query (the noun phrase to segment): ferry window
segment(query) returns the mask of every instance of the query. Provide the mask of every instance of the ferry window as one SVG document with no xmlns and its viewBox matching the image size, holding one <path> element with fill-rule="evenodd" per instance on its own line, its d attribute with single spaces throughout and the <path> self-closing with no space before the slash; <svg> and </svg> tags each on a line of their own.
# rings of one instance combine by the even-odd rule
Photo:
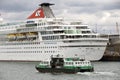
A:
<svg viewBox="0 0 120 80">
<path fill-rule="evenodd" d="M 49 62 L 46 62 L 46 64 L 49 64 Z"/>
<path fill-rule="evenodd" d="M 69 65 L 71 63 L 68 62 L 67 64 Z"/>
<path fill-rule="evenodd" d="M 74 63 L 77 64 L 77 62 Z"/>
<path fill-rule="evenodd" d="M 44 63 L 47 64 L 47 62 Z"/>
<path fill-rule="evenodd" d="M 43 62 L 43 64 L 46 64 L 46 62 Z"/>
<path fill-rule="evenodd" d="M 69 64 L 67 62 L 64 64 Z"/>
<path fill-rule="evenodd" d="M 68 29 L 71 29 L 69 26 Z"/>
</svg>

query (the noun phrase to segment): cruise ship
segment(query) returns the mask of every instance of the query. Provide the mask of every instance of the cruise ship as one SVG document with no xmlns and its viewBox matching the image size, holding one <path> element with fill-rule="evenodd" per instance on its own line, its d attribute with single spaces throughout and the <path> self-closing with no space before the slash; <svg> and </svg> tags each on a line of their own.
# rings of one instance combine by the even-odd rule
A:
<svg viewBox="0 0 120 80">
<path fill-rule="evenodd" d="M 56 18 L 54 15 L 50 6 L 55 4 L 45 3 L 41 3 L 43 4 L 40 4 L 38 9 L 24 21 L 8 23 L 2 23 L 2 21 L 0 21 L 0 60 L 5 61 L 37 61 L 49 59 L 51 55 L 61 54 L 65 56 L 66 58 L 69 57 L 78 57 L 93 61 L 100 60 L 102 57 L 106 48 L 106 47 L 108 40 L 107 38 L 101 38 L 99 34 L 97 33 L 95 33 L 88 27 L 89 26 L 82 23 L 81 20 L 77 19 L 78 20 L 72 19 Z"/>
</svg>

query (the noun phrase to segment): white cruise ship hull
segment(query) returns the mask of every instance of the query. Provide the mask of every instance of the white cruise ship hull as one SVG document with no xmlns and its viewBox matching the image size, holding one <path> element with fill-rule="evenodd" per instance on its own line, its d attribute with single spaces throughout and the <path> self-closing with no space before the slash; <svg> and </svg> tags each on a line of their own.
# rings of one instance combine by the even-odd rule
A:
<svg viewBox="0 0 120 80">
<path fill-rule="evenodd" d="M 0 48 L 1 49 L 0 52 L 0 60 L 7 61 L 37 61 L 49 59 L 51 55 L 60 54 L 64 55 L 66 57 L 77 57 L 84 58 L 88 60 L 94 61 L 99 60 L 101 59 L 104 53 L 106 46 L 106 42 L 101 42 L 97 41 L 97 38 L 96 41 L 88 40 L 90 41 L 81 40 L 83 41 L 72 43 L 64 43 L 61 41 L 57 42 L 57 41 L 52 42 L 48 41 L 42 42 L 24 42 L 20 43 L 22 42 L 17 43 L 13 42 L 14 43 L 1 43 Z"/>
</svg>

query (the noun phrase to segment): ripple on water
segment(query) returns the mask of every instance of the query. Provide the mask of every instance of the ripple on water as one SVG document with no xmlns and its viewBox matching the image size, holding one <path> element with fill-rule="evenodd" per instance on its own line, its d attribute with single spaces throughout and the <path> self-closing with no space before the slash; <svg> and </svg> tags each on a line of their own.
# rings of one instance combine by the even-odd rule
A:
<svg viewBox="0 0 120 80">
<path fill-rule="evenodd" d="M 114 76 L 118 74 L 111 72 L 83 72 L 85 73 L 78 72 L 77 74 L 83 75 L 87 75 L 90 76 L 88 75 L 92 76 L 93 74 L 93 76 L 97 75 L 110 76 Z"/>
</svg>

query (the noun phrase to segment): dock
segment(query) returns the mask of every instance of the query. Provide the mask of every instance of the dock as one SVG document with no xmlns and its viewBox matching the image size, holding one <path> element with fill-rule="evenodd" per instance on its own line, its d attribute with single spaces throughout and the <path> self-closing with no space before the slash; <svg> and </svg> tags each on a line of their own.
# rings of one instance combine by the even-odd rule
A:
<svg viewBox="0 0 120 80">
<path fill-rule="evenodd" d="M 101 60 L 102 61 L 120 61 L 120 35 L 106 35 L 107 36 L 109 36 L 109 41 L 107 45 L 106 49 L 104 53 L 104 55 Z M 105 35 L 104 36 L 102 37 L 105 37 Z"/>
</svg>

